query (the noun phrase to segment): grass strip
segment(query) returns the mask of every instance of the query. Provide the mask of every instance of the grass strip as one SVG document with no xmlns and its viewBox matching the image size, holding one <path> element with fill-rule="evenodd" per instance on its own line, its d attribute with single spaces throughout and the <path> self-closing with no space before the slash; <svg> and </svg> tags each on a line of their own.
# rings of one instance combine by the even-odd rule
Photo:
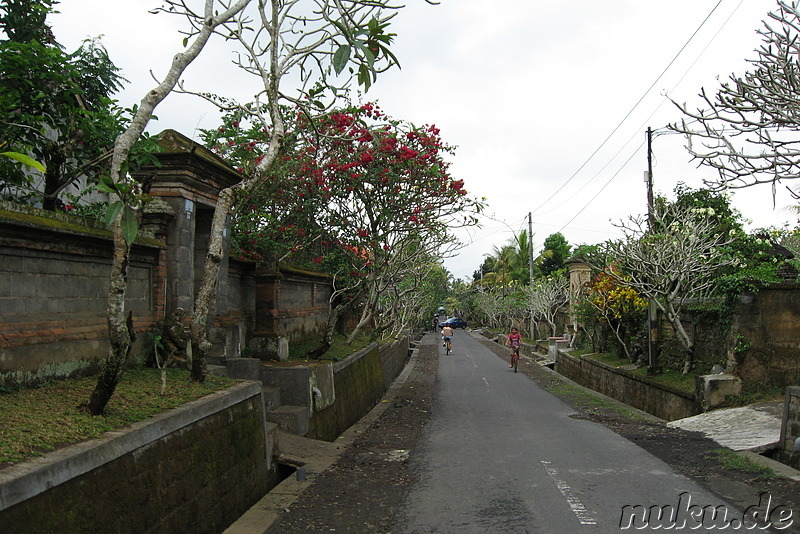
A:
<svg viewBox="0 0 800 534">
<path fill-rule="evenodd" d="M 191 381 L 189 371 L 182 369 L 168 369 L 167 394 L 161 395 L 160 371 L 156 369 L 134 369 L 125 373 L 109 403 L 105 415 L 93 416 L 83 409 L 96 383 L 96 378 L 71 379 L 49 383 L 34 389 L 22 389 L 0 395 L 0 469 L 10 464 L 41 456 L 57 448 L 98 437 L 108 431 L 125 427 L 237 383 L 233 380 L 209 375 L 202 384 Z"/>
</svg>

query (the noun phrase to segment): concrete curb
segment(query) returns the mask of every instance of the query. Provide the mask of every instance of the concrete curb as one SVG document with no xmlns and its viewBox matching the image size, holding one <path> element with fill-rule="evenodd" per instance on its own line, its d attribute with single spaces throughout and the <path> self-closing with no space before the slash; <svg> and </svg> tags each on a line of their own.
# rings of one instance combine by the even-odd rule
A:
<svg viewBox="0 0 800 534">
<path fill-rule="evenodd" d="M 279 462 L 298 467 L 297 472 L 281 482 L 224 531 L 223 534 L 264 534 L 279 517 L 282 512 L 294 503 L 317 477 L 334 464 L 356 439 L 375 423 L 391 404 L 415 367 L 418 355 L 418 349 L 414 348 L 406 365 L 379 402 L 363 417 L 344 432 L 333 442 L 315 440 L 279 431 L 278 438 Z"/>
<path fill-rule="evenodd" d="M 734 451 L 737 453 L 747 458 L 755 463 L 771 469 L 778 475 L 796 481 L 800 482 L 800 472 L 792 467 L 752 451 Z"/>
</svg>

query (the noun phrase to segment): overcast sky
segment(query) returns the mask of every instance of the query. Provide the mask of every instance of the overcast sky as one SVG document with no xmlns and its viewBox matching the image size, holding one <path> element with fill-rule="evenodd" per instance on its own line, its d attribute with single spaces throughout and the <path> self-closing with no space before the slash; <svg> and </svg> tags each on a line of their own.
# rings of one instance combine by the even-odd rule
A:
<svg viewBox="0 0 800 534">
<path fill-rule="evenodd" d="M 698 94 L 702 86 L 711 92 L 732 73 L 743 74 L 761 39 L 755 32 L 777 6 L 776 0 L 673 0 L 660 2 L 636 0 L 573 0 L 569 2 L 530 0 L 444 0 L 436 7 L 419 0 L 409 0 L 391 27 L 398 35 L 393 49 L 403 68 L 383 75 L 365 97 L 377 101 L 390 116 L 418 124 L 436 124 L 446 142 L 459 146 L 450 171 L 475 195 L 486 198 L 489 207 L 481 229 L 460 236 L 469 244 L 444 264 L 456 278 L 470 277 L 486 254 L 508 242 L 514 232 L 527 228 L 528 212 L 533 214 L 534 248 L 538 251 L 547 236 L 560 230 L 571 244 L 594 244 L 619 235 L 612 223 L 647 211 L 643 173 L 646 168 L 645 131 L 648 126 L 660 133 L 665 125 L 680 119 L 680 113 L 665 96 L 700 106 Z M 179 18 L 147 13 L 159 0 L 128 0 L 111 4 L 106 0 L 60 0 L 60 14 L 50 18 L 57 40 L 72 51 L 84 37 L 101 35 L 113 61 L 132 84 L 117 97 L 126 107 L 136 103 L 154 83 L 149 73 L 164 74 L 172 55 L 180 50 Z M 712 171 L 697 168 L 684 148 L 685 139 L 674 134 L 655 137 L 654 189 L 670 197 L 677 181 L 699 188 Z M 227 65 L 231 53 L 219 45 L 186 71 L 185 81 L 195 89 L 230 95 L 248 102 L 253 92 L 248 80 Z M 214 128 L 220 115 L 194 98 L 172 94 L 155 112 L 160 119 L 148 129 L 154 133 L 170 127 L 195 138 L 198 128 Z M 794 202 L 779 189 L 775 209 L 768 185 L 734 192 L 734 204 L 757 228 L 795 221 L 784 208 Z"/>
</svg>

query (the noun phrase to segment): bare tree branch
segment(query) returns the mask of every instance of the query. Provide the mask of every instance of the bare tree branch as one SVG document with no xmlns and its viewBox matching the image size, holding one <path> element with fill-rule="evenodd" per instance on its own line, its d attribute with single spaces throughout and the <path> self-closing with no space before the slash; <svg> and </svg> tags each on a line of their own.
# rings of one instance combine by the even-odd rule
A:
<svg viewBox="0 0 800 534">
<path fill-rule="evenodd" d="M 722 83 L 714 96 L 709 96 L 704 89 L 699 93 L 705 107 L 692 112 L 686 104 L 675 103 L 686 117 L 669 128 L 686 135 L 688 150 L 700 164 L 715 169 L 719 177 L 706 181 L 707 185 L 715 189 L 738 188 L 767 183 L 775 189 L 784 180 L 792 180 L 800 177 L 800 94 L 800 14 L 797 1 L 779 0 L 777 12 L 768 13 L 769 18 L 778 24 L 773 28 L 767 20 L 759 33 L 763 38 L 763 43 L 757 51 L 757 59 L 749 61 L 754 68 L 740 77 L 731 74 L 728 82 Z"/>
</svg>

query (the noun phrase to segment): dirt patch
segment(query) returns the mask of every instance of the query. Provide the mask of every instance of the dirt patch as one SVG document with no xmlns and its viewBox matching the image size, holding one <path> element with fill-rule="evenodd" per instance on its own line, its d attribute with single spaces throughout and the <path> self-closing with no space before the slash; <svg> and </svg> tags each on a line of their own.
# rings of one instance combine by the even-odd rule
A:
<svg viewBox="0 0 800 534">
<path fill-rule="evenodd" d="M 390 533 L 397 513 L 415 478 L 406 460 L 418 442 L 424 425 L 429 421 L 438 362 L 436 345 L 432 342 L 421 344 L 414 369 L 390 406 L 369 430 L 357 439 L 332 468 L 321 474 L 267 532 L 271 534 L 287 534 L 311 532 Z M 527 361 L 519 369 L 528 376 L 575 408 L 577 417 L 602 424 L 638 445 L 689 478 L 742 510 L 759 502 L 760 493 L 770 493 L 774 503 L 793 507 L 793 517 L 798 518 L 793 528 L 781 532 L 800 532 L 800 483 L 782 478 L 766 478 L 761 474 L 726 468 L 719 456 L 720 445 L 699 433 L 668 427 L 663 423 L 607 401 L 599 401 L 597 396 L 566 383 L 560 376 Z M 500 357 L 508 357 L 505 349 L 487 340 L 484 345 Z"/>
<path fill-rule="evenodd" d="M 429 421 L 434 392 L 434 383 L 438 365 L 437 346 L 432 342 L 420 346 L 413 371 L 381 417 L 349 447 L 333 467 L 321 474 L 300 497 L 268 530 L 268 534 L 285 534 L 314 532 L 363 533 L 391 533 L 394 517 L 414 480 L 408 468 L 408 457 L 420 438 L 424 425 Z"/>
</svg>

